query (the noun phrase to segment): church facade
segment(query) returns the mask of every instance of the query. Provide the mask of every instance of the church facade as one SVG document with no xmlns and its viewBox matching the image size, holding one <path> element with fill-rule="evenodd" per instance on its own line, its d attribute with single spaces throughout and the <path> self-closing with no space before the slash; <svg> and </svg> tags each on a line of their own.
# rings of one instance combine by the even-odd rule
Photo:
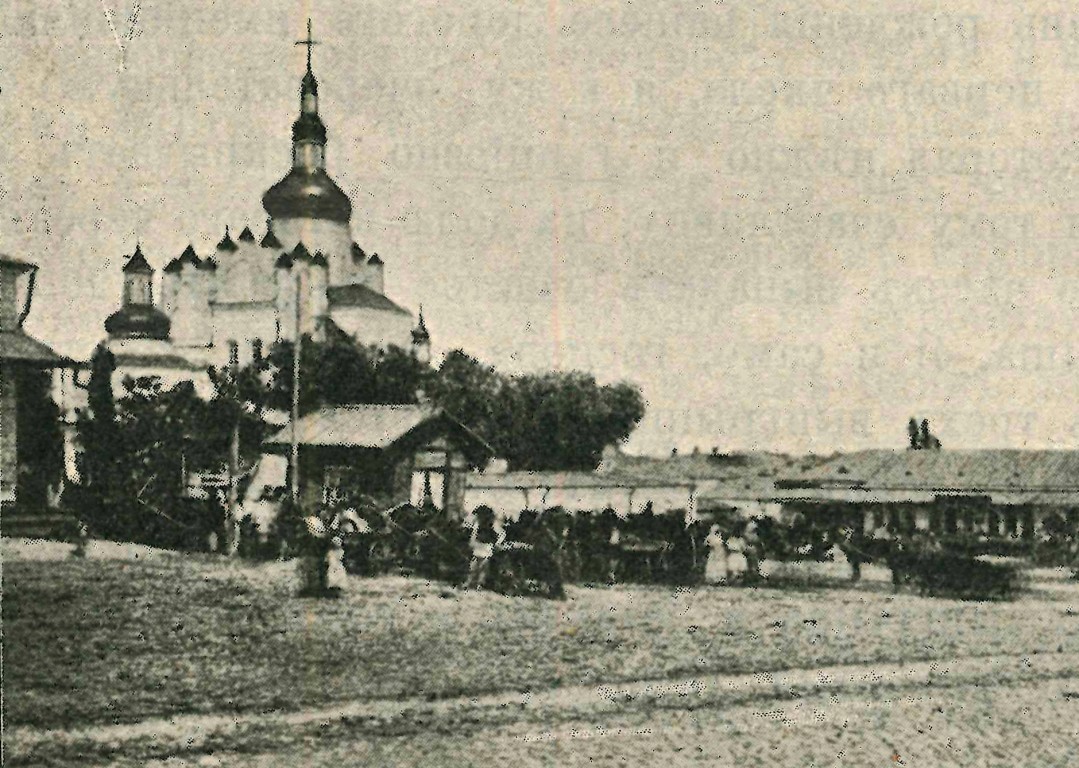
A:
<svg viewBox="0 0 1079 768">
<path fill-rule="evenodd" d="M 384 263 L 377 253 L 367 253 L 354 239 L 351 227 L 352 203 L 326 171 L 327 130 L 318 113 L 318 83 L 312 71 L 309 39 L 307 69 L 300 86 L 300 113 L 292 128 L 292 166 L 286 175 L 263 194 L 262 203 L 268 218 L 265 230 L 257 234 L 246 226 L 235 237 L 228 228 L 212 254 L 199 255 L 191 245 L 164 265 L 160 279 L 138 245 L 125 264 L 122 306 L 105 321 L 106 345 L 116 358 L 116 378 L 155 376 L 167 387 L 181 380 L 192 380 L 200 390 L 208 390 L 207 366 L 225 364 L 232 359 L 252 360 L 276 341 L 294 339 L 298 333 L 322 340 L 328 332 L 341 331 L 365 345 L 398 346 L 428 358 L 430 339 L 421 314 L 418 320 L 384 293 Z"/>
</svg>

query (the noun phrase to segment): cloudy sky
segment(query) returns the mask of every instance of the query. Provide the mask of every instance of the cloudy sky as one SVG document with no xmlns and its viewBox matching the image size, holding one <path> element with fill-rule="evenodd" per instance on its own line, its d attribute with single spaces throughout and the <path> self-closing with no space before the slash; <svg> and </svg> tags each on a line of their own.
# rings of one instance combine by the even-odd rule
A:
<svg viewBox="0 0 1079 768">
<path fill-rule="evenodd" d="M 119 302 L 120 266 L 138 239 L 158 267 L 192 243 L 205 254 L 228 225 L 262 229 L 261 193 L 286 172 L 304 50 L 292 45 L 312 15 L 330 171 L 354 199 L 354 237 L 386 259 L 388 293 L 407 307 L 423 303 L 439 352 L 458 346 L 505 370 L 588 369 L 603 381 L 626 379 L 641 385 L 650 409 L 630 448 L 641 451 L 768 448 L 801 452 L 903 445 L 908 416 L 929 417 L 947 447 L 1079 447 L 1079 284 L 1077 178 L 1079 119 L 1079 13 L 1067 3 L 927 2 L 469 2 L 143 0 L 130 33 L 131 0 L 8 1 L 0 5 L 0 111 L 0 250 L 42 264 L 30 330 L 66 353 L 84 357 L 103 334 L 102 321 Z"/>
</svg>

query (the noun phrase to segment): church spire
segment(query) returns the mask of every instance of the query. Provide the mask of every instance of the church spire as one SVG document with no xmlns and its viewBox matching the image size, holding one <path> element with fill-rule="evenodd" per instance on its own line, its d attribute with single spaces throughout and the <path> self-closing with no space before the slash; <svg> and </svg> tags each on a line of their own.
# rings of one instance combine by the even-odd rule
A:
<svg viewBox="0 0 1079 768">
<path fill-rule="evenodd" d="M 311 52 L 314 45 L 319 44 L 311 36 L 311 20 L 308 19 L 307 38 L 298 41 L 294 44 L 307 46 L 307 69 L 301 82 L 300 95 L 300 115 L 292 128 L 293 142 L 293 166 L 311 172 L 325 168 L 326 129 L 318 114 L 318 84 L 312 70 Z"/>
</svg>

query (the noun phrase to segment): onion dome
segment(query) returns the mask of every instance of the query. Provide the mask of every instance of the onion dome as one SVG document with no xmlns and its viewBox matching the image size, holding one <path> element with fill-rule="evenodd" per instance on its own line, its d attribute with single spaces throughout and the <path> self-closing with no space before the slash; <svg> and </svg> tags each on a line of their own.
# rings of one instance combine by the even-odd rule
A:
<svg viewBox="0 0 1079 768">
<path fill-rule="evenodd" d="M 255 242 L 255 238 L 250 228 L 245 226 L 238 238 L 239 241 L 248 242 Z"/>
<path fill-rule="evenodd" d="M 272 223 L 268 222 L 266 234 L 265 234 L 260 243 L 261 247 L 276 249 L 283 247 L 273 231 Z"/>
<path fill-rule="evenodd" d="M 152 305 L 142 304 L 128 304 L 108 317 L 105 322 L 105 329 L 109 336 L 115 338 L 139 338 L 161 340 L 168 339 L 171 326 L 170 320 L 163 312 Z"/>
<path fill-rule="evenodd" d="M 313 266 L 324 267 L 328 267 L 328 261 L 325 255 L 320 251 L 318 251 L 311 257 L 310 262 Z"/>
<path fill-rule="evenodd" d="M 282 252 L 278 257 L 275 263 L 275 267 L 279 269 L 290 269 L 293 265 L 293 257 L 287 252 Z"/>
<path fill-rule="evenodd" d="M 212 257 L 208 257 L 201 260 L 196 268 L 199 270 L 210 271 L 212 272 L 218 270 L 218 264 Z"/>
<path fill-rule="evenodd" d="M 284 178 L 269 189 L 262 198 L 263 206 L 269 216 L 275 219 L 303 218 L 328 220 L 343 223 L 350 221 L 352 208 L 349 198 L 322 168 L 307 169 L 302 167 L 294 167 Z"/>
<path fill-rule="evenodd" d="M 178 260 L 181 267 L 190 265 L 197 268 L 201 262 L 192 245 L 189 244 L 182 253 Z"/>
<path fill-rule="evenodd" d="M 141 245 L 137 244 L 135 251 L 126 263 L 122 269 L 124 274 L 152 274 L 153 270 L 141 251 Z"/>
<path fill-rule="evenodd" d="M 233 252 L 239 249 L 238 247 L 229 234 L 229 227 L 226 225 L 225 235 L 215 248 L 220 251 Z"/>
<path fill-rule="evenodd" d="M 380 266 L 384 265 L 384 263 L 377 253 L 374 253 L 367 262 L 368 265 L 375 266 Z"/>
</svg>

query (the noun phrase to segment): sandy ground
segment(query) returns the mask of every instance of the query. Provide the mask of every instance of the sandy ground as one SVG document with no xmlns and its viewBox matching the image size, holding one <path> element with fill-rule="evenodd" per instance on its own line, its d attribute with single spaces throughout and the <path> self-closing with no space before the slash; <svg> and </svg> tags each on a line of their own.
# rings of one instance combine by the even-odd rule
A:
<svg viewBox="0 0 1079 768">
<path fill-rule="evenodd" d="M 1074 678 L 1008 686 L 978 686 L 877 695 L 822 695 L 794 701 L 719 708 L 633 712 L 600 719 L 572 720 L 551 728 L 527 722 L 494 728 L 462 728 L 455 732 L 437 731 L 398 737 L 344 738 L 326 743 L 316 735 L 288 748 L 259 753 L 220 752 L 204 756 L 137 763 L 158 768 L 189 766 L 221 766 L 229 768 L 261 768 L 302 765 L 316 768 L 351 765 L 422 766 L 665 766 L 768 766 L 798 768 L 817 766 L 921 766 L 925 768 L 995 767 L 1063 768 L 1079 761 L 1079 681 Z"/>
<path fill-rule="evenodd" d="M 1056 766 L 1079 764 L 1079 652 L 1072 625 L 1079 612 L 1079 587 L 1064 570 L 1031 571 L 1025 599 L 1011 603 L 966 605 L 886 594 L 887 573 L 868 572 L 864 588 L 804 591 L 716 589 L 670 591 L 629 587 L 601 591 L 583 590 L 566 604 L 520 603 L 494 595 L 468 593 L 447 599 L 436 586 L 398 578 L 363 580 L 345 600 L 317 607 L 336 623 L 363 617 L 366 632 L 380 613 L 388 610 L 410 639 L 441 614 L 441 629 L 476 639 L 471 630 L 451 630 L 453 616 L 517 621 L 525 612 L 559 619 L 549 642 L 560 642 L 589 626 L 581 613 L 596 609 L 613 618 L 603 626 L 607 639 L 625 633 L 643 643 L 647 633 L 661 632 L 663 650 L 706 651 L 684 641 L 715 628 L 716 642 L 729 642 L 723 629 L 735 614 L 715 616 L 715 611 L 759 611 L 785 619 L 750 627 L 757 642 L 740 650 L 777 664 L 754 674 L 726 674 L 720 658 L 699 666 L 697 677 L 633 678 L 625 683 L 575 684 L 572 676 L 547 691 L 460 696 L 443 700 L 367 699 L 303 707 L 291 712 L 182 714 L 118 725 L 99 723 L 58 731 L 7 724 L 5 765 L 240 766 L 313 765 L 648 765 L 791 765 Z M 956 658 L 912 648 L 907 662 L 779 670 L 783 663 L 764 651 L 777 638 L 822 642 L 866 624 L 884 624 L 924 642 L 940 633 L 933 623 L 952 622 L 966 644 Z M 247 564 L 204 555 L 186 555 L 134 545 L 91 542 L 87 558 L 113 562 L 132 573 L 157 574 L 155 601 L 169 596 L 175 579 L 249 585 L 276 606 L 294 569 L 291 563 Z M 72 545 L 4 539 L 0 545 L 4 562 L 69 560 Z M 968 642 L 993 635 L 989 627 L 1007 628 L 1010 644 Z M 822 564 L 810 575 L 827 580 L 842 576 L 836 564 Z M 658 612 L 683 626 L 681 633 L 653 620 Z M 581 645 L 581 653 L 612 653 L 602 645 Z M 865 645 L 858 645 L 857 661 L 865 659 Z M 50 690 L 37 681 L 39 696 Z"/>
</svg>

